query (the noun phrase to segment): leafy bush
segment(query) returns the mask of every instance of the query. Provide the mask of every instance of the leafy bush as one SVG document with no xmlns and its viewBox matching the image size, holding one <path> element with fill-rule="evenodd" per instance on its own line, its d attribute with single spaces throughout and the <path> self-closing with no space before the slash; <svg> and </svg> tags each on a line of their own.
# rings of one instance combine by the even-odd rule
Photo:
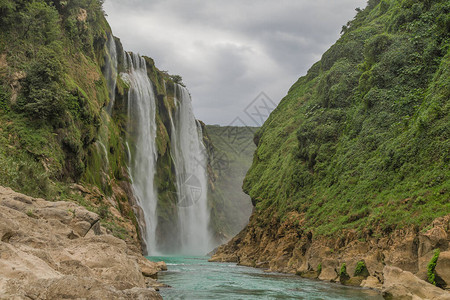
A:
<svg viewBox="0 0 450 300">
<path fill-rule="evenodd" d="M 436 278 L 435 269 L 440 253 L 440 251 L 439 249 L 435 249 L 434 252 L 434 254 L 427 266 L 427 278 L 428 282 L 434 285 L 436 285 L 435 276 Z"/>
<path fill-rule="evenodd" d="M 339 279 L 341 283 L 342 283 L 350 279 L 350 277 L 347 272 L 346 265 L 346 263 L 343 263 L 340 269 L 339 274 Z"/>
<path fill-rule="evenodd" d="M 64 69 L 60 61 L 60 55 L 53 50 L 46 48 L 42 48 L 39 52 L 36 59 L 30 65 L 27 70 L 27 75 L 24 81 L 23 88 L 23 95 L 18 104 L 19 109 L 25 112 L 34 118 L 46 120 L 53 120 L 62 116 L 66 109 L 66 101 L 68 97 L 68 93 L 61 84 L 61 77 L 63 77 Z"/>
<path fill-rule="evenodd" d="M 366 266 L 364 261 L 359 261 L 356 266 L 355 269 L 354 276 L 361 276 L 365 277 L 369 276 L 369 273 Z"/>
</svg>

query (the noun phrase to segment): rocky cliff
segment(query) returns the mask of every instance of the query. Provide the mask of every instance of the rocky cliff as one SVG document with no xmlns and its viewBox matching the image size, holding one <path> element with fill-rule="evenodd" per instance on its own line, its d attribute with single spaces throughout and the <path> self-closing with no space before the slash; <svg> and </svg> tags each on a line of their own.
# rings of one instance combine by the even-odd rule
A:
<svg viewBox="0 0 450 300">
<path fill-rule="evenodd" d="M 364 10 L 359 9 L 355 18 L 342 28 L 342 36 L 303 77 L 298 80 L 255 136 L 257 146 L 252 165 L 244 182 L 244 189 L 250 196 L 255 207 L 255 211 L 248 226 L 228 244 L 220 248 L 213 260 L 231 260 L 247 265 L 265 267 L 275 271 L 295 272 L 301 275 L 352 284 L 379 287 L 386 283 L 383 276 L 383 266 L 397 266 L 445 289 L 449 282 L 445 278 L 448 250 L 448 221 L 450 212 L 449 127 L 450 82 L 449 19 L 450 7 L 448 1 L 370 0 Z"/>
<path fill-rule="evenodd" d="M 142 232 L 145 228 L 143 214 L 134 195 L 129 172 L 130 148 L 130 120 L 128 108 L 129 85 L 119 74 L 127 72 L 126 56 L 119 39 L 114 37 L 104 15 L 100 1 L 81 0 L 73 1 L 46 0 L 34 1 L 8 1 L 0 3 L 0 142 L 0 184 L 33 196 L 66 201 L 74 201 L 99 215 L 103 226 L 117 237 L 143 246 Z M 171 151 L 171 116 L 175 111 L 174 94 L 174 84 L 182 84 L 180 76 L 173 76 L 158 69 L 151 58 L 144 57 L 146 68 L 156 100 L 156 172 L 154 185 L 158 196 L 157 219 L 157 239 L 161 249 L 171 248 L 176 242 L 167 238 L 179 229 L 176 222 L 177 206 L 176 176 Z"/>
<path fill-rule="evenodd" d="M 165 269 L 165 263 L 152 263 L 141 256 L 141 249 L 107 233 L 107 229 L 101 225 L 100 216 L 72 202 L 63 201 L 52 202 L 17 193 L 8 188 L 0 187 L 0 274 L 0 299 L 61 299 L 65 298 L 104 299 L 162 299 L 155 290 L 159 285 L 155 280 L 158 271 Z"/>
</svg>

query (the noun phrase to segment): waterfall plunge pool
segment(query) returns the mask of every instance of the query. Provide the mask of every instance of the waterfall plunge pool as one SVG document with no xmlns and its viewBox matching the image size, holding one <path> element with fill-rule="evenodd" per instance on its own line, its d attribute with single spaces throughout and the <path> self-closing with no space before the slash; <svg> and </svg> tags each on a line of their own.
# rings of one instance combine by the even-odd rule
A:
<svg viewBox="0 0 450 300">
<path fill-rule="evenodd" d="M 305 279 L 294 275 L 275 273 L 267 273 L 260 269 L 241 266 L 231 263 L 213 263 L 207 261 L 208 257 L 179 256 L 153 256 L 147 258 L 152 261 L 165 261 L 169 271 L 159 273 L 158 281 L 170 285 L 170 288 L 161 288 L 160 293 L 164 299 L 184 299 L 188 300 L 213 299 L 284 299 L 341 300 L 347 299 L 356 300 L 380 300 L 384 299 L 376 292 L 371 290 L 350 287 L 314 280 Z"/>
</svg>

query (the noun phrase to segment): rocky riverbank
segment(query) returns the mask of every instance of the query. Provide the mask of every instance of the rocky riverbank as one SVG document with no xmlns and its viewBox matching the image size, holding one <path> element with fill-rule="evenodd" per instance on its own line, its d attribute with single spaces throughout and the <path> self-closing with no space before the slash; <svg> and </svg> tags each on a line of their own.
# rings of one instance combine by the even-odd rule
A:
<svg viewBox="0 0 450 300">
<path fill-rule="evenodd" d="M 107 233 L 106 229 L 101 226 L 99 216 L 71 202 L 52 202 L 19 194 L 8 188 L 0 187 L 0 299 L 72 299 L 76 298 L 91 299 L 162 299 L 156 290 L 159 284 L 155 279 L 159 271 L 167 269 L 164 263 L 153 263 L 144 258 L 136 245 L 126 242 Z"/>
<path fill-rule="evenodd" d="M 220 247 L 210 260 L 217 262 L 236 262 L 242 265 L 263 268 L 277 272 L 294 273 L 304 277 L 375 289 L 380 291 L 386 299 L 450 299 L 450 293 L 444 289 L 450 289 L 450 215 L 434 220 L 427 231 L 419 231 L 413 227 L 397 230 L 383 236 L 375 233 L 368 232 L 366 238 L 358 238 L 355 231 L 348 231 L 336 237 L 315 237 L 309 232 L 302 232 L 299 225 L 300 215 L 291 214 L 281 225 L 274 219 L 263 227 L 260 226 L 261 221 L 254 215 L 245 229 L 227 244 Z M 435 255 L 435 249 L 441 249 L 434 269 L 435 281 L 439 288 L 427 282 L 430 263 Z"/>
</svg>

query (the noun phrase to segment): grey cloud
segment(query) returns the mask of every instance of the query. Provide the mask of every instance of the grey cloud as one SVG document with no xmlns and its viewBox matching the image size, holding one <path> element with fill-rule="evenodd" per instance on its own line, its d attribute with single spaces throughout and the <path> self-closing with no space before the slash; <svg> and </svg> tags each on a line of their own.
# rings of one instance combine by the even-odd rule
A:
<svg viewBox="0 0 450 300">
<path fill-rule="evenodd" d="M 209 124 L 228 124 L 236 117 L 240 117 L 251 126 L 251 121 L 243 113 L 244 108 L 263 90 L 278 104 L 289 88 L 321 55 L 338 38 L 341 26 L 353 17 L 355 7 L 365 7 L 365 0 L 280 0 L 276 1 L 260 0 L 230 0 L 226 1 L 212 0 L 132 0 L 128 1 L 114 0 L 106 0 L 105 9 L 114 34 L 122 39 L 125 49 L 153 57 L 159 68 L 182 76 L 192 95 L 194 108 L 197 117 Z"/>
</svg>

